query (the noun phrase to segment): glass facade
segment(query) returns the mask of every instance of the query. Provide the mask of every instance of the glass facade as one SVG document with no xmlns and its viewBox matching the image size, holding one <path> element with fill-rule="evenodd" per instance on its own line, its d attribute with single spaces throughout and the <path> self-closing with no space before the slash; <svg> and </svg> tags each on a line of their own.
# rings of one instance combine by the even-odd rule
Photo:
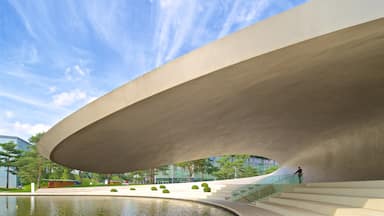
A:
<svg viewBox="0 0 384 216">
<path fill-rule="evenodd" d="M 174 183 L 189 182 L 190 178 L 189 177 L 189 173 L 186 169 L 173 165 L 169 165 L 166 170 L 162 171 L 158 171 L 156 174 L 156 180 L 155 178 L 156 183 Z M 261 175 L 265 174 L 268 169 L 279 165 L 276 161 L 267 158 L 256 156 L 250 156 L 250 158 L 245 162 L 249 165 L 256 168 L 258 170 L 258 174 Z M 205 181 L 216 180 L 215 176 L 205 173 L 203 174 L 199 172 L 195 172 L 192 181 Z M 211 162 L 212 160 L 213 165 L 216 165 L 216 161 L 221 157 L 211 157 Z"/>
<path fill-rule="evenodd" d="M 28 146 L 32 145 L 26 141 L 22 139 L 17 137 L 11 136 L 0 135 L 0 143 L 3 143 L 12 142 L 16 144 L 17 148 L 24 151 L 28 149 Z M 7 174 L 6 171 L 6 167 L 0 167 L 0 187 L 5 188 L 6 186 L 6 178 Z M 10 174 L 9 177 L 9 187 L 11 188 L 15 188 L 19 184 L 17 176 Z"/>
</svg>

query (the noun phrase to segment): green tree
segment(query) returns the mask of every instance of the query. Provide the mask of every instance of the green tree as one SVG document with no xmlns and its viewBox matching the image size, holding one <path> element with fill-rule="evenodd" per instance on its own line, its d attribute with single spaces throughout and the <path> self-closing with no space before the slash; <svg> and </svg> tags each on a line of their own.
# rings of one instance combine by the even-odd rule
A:
<svg viewBox="0 0 384 216">
<path fill-rule="evenodd" d="M 65 167 L 63 167 L 62 172 L 61 179 L 67 180 L 70 179 L 74 179 L 74 177 L 72 173 L 71 174 L 72 169 Z"/>
<path fill-rule="evenodd" d="M 127 173 L 127 179 L 132 185 L 132 183 L 135 184 L 142 184 L 145 178 L 146 172 L 147 171 L 139 170 L 138 171 L 134 171 Z"/>
<path fill-rule="evenodd" d="M 151 168 L 147 170 L 148 175 L 149 179 L 148 178 L 149 182 L 148 183 L 150 184 L 154 184 L 155 182 L 156 168 Z"/>
<path fill-rule="evenodd" d="M 8 143 L 4 143 L 0 144 L 0 149 L 1 147 L 0 154 L 0 166 L 2 167 L 6 167 L 6 188 L 9 188 L 9 175 L 11 174 L 16 175 L 17 171 L 16 163 L 18 159 L 21 155 L 22 151 L 16 148 L 16 144 L 12 142 L 6 142 Z"/>
<path fill-rule="evenodd" d="M 250 157 L 249 155 L 232 155 L 228 156 L 224 156 L 220 157 L 217 161 L 218 166 L 218 170 L 215 172 L 213 174 L 220 179 L 226 179 L 242 177 L 247 177 L 257 175 L 257 169 L 253 167 L 247 163 Z"/>
<path fill-rule="evenodd" d="M 151 168 L 147 170 L 146 171 L 148 178 L 148 182 L 145 183 L 154 184 L 156 183 L 155 180 L 155 176 L 160 172 L 166 172 L 168 170 L 168 166 L 160 166 L 162 167 L 155 168 Z"/>
<path fill-rule="evenodd" d="M 241 170 L 239 174 L 241 176 L 238 176 L 243 178 L 246 177 L 250 177 L 259 175 L 259 173 L 257 169 L 257 168 L 254 167 L 249 165 L 245 165 L 247 166 L 244 166 Z"/>
<path fill-rule="evenodd" d="M 16 163 L 18 170 L 18 174 L 23 184 L 28 184 L 32 182 L 36 182 L 36 187 L 40 189 L 41 180 L 43 176 L 47 177 L 46 173 L 51 162 L 40 155 L 37 150 L 36 145 L 44 133 L 39 133 L 29 138 L 30 145 L 28 150 L 24 152 Z"/>
<path fill-rule="evenodd" d="M 195 172 L 195 165 L 197 165 L 193 162 L 195 161 L 188 161 L 184 162 L 181 162 L 174 165 L 181 167 L 182 169 L 183 167 L 183 169 L 188 171 L 189 182 L 190 180 L 191 182 Z"/>
<path fill-rule="evenodd" d="M 200 173 L 201 175 L 201 180 L 204 180 L 205 174 L 209 174 L 215 171 L 216 171 L 215 166 L 213 164 L 211 159 L 207 158 L 205 159 L 201 159 L 194 161 L 194 163 L 195 171 Z"/>
<path fill-rule="evenodd" d="M 31 145 L 28 150 L 24 152 L 16 163 L 16 165 L 18 168 L 18 175 L 20 179 L 22 184 L 28 184 L 32 182 L 37 182 L 39 174 L 37 170 L 38 170 L 38 159 L 37 161 L 38 154 L 35 145 Z"/>
<path fill-rule="evenodd" d="M 217 171 L 213 173 L 218 179 L 225 179 L 234 178 L 235 176 L 235 169 L 237 168 L 234 168 L 233 161 L 231 156 L 222 156 L 216 161 L 218 169 Z"/>
<path fill-rule="evenodd" d="M 18 168 L 19 172 L 18 174 L 23 184 L 28 184 L 32 182 L 36 183 L 37 188 L 40 188 L 43 179 L 73 179 L 73 174 L 71 173 L 72 169 L 70 169 L 55 163 L 42 157 L 37 150 L 36 145 L 40 140 L 44 133 L 39 133 L 29 138 L 31 145 L 28 150 L 29 151 L 24 152 L 16 164 Z"/>
</svg>

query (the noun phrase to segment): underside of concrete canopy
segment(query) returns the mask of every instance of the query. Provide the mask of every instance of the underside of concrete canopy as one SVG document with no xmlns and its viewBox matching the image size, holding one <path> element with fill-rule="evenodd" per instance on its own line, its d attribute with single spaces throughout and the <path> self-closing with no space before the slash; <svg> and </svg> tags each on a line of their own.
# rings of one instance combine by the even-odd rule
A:
<svg viewBox="0 0 384 216">
<path fill-rule="evenodd" d="M 213 156 L 229 154 L 250 154 L 263 156 L 276 160 L 285 168 L 289 169 L 301 165 L 304 169 L 306 180 L 359 180 L 384 178 L 384 76 L 384 1 L 380 0 L 313 0 L 289 11 L 266 20 L 214 42 L 164 65 L 147 74 L 120 87 L 80 109 L 57 124 L 46 133 L 38 145 L 39 151 L 46 157 L 63 165 L 82 170 L 109 173 L 123 172 Z"/>
</svg>

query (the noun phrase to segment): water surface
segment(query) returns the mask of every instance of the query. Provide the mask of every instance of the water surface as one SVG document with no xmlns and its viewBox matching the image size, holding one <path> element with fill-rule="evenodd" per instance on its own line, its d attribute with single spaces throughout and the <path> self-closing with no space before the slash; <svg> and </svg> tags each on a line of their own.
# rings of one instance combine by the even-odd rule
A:
<svg viewBox="0 0 384 216">
<path fill-rule="evenodd" d="M 211 206 L 193 202 L 181 201 L 175 200 L 144 198 L 114 197 L 71 196 L 10 196 L 0 196 L 0 215 L 3 216 L 137 216 L 202 216 L 233 216 L 235 215 L 223 209 Z"/>
</svg>

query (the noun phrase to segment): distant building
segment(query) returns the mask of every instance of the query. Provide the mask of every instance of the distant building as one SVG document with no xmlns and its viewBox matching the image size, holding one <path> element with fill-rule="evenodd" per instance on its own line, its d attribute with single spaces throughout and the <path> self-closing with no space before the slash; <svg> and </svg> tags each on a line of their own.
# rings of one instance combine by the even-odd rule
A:
<svg viewBox="0 0 384 216">
<path fill-rule="evenodd" d="M 11 142 L 15 143 L 18 149 L 26 151 L 31 144 L 28 142 L 18 137 L 12 136 L 0 135 L 0 143 L 4 143 Z M 6 187 L 6 168 L 4 167 L 0 167 L 0 187 Z M 15 188 L 19 184 L 19 180 L 17 176 L 15 175 L 10 174 L 9 177 L 9 187 L 11 188 Z M 0 148 L 1 150 L 1 146 Z"/>
</svg>

